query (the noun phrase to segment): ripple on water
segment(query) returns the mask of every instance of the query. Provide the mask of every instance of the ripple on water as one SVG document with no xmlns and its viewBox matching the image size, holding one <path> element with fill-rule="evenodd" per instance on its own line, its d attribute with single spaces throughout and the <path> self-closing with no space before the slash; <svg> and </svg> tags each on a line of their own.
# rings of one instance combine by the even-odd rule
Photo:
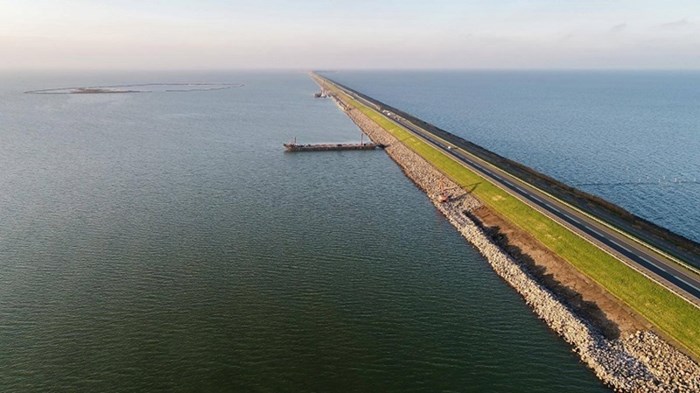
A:
<svg viewBox="0 0 700 393">
<path fill-rule="evenodd" d="M 101 105 L 93 105 L 88 98 L 11 94 L 0 90 L 0 113 L 11 113 L 0 148 L 0 335 L 0 387 L 3 392 L 40 391 L 401 391 L 516 391 L 526 386 L 529 391 L 603 391 L 596 379 L 492 271 L 489 266 L 434 209 L 427 200 L 382 152 L 289 155 L 279 149 L 292 131 L 309 140 L 347 140 L 358 135 L 355 126 L 328 101 L 310 99 L 316 87 L 305 75 L 211 75 L 210 80 L 242 80 L 247 88 L 210 92 L 190 100 L 191 95 L 128 95 L 102 98 Z M 52 85 L 99 85 L 96 80 L 59 80 Z M 61 111 L 35 112 L 42 107 L 61 106 Z M 7 82 L 16 92 L 30 89 Z"/>
</svg>

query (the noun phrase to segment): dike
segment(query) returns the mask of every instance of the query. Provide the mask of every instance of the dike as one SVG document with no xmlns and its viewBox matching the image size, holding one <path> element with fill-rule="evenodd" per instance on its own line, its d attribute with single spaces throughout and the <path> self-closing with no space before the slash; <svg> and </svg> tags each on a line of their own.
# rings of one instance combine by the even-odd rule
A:
<svg viewBox="0 0 700 393">
<path fill-rule="evenodd" d="M 387 154 L 397 163 L 404 173 L 418 187 L 426 193 L 432 202 L 461 234 L 468 241 L 484 256 L 497 274 L 519 293 L 539 318 L 546 322 L 550 328 L 565 340 L 599 379 L 616 391 L 625 392 L 700 392 L 700 367 L 691 358 L 677 350 L 651 331 L 640 330 L 626 337 L 609 339 L 593 324 L 578 315 L 551 291 L 531 274 L 525 265 L 512 257 L 497 245 L 473 217 L 472 212 L 483 207 L 480 202 L 362 113 L 335 95 L 331 96 L 338 105 L 374 143 L 385 145 Z M 445 190 L 449 190 L 451 200 L 442 203 L 437 199 Z"/>
</svg>

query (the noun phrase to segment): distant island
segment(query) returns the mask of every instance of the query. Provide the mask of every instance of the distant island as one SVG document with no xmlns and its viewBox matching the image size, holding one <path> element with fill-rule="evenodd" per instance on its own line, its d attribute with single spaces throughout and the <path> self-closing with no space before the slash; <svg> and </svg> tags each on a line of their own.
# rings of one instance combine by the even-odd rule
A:
<svg viewBox="0 0 700 393">
<path fill-rule="evenodd" d="M 77 87 L 71 87 L 55 88 L 25 91 L 26 94 L 113 94 L 136 93 L 169 92 L 183 92 L 206 91 L 229 89 L 235 87 L 243 87 L 245 84 L 235 83 L 146 83 L 142 84 L 132 84 L 101 86 Z"/>
<path fill-rule="evenodd" d="M 141 91 L 133 90 L 123 90 L 103 88 L 78 88 L 64 94 L 102 94 L 123 93 L 138 93 Z"/>
</svg>

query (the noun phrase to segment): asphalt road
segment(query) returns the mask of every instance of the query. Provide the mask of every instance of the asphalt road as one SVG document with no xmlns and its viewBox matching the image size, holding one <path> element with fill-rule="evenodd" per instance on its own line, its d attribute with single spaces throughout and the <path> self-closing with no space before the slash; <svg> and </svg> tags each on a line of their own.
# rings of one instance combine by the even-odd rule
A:
<svg viewBox="0 0 700 393">
<path fill-rule="evenodd" d="M 700 276 L 660 253 L 623 234 L 598 220 L 576 209 L 502 170 L 461 148 L 442 139 L 428 131 L 395 114 L 389 115 L 384 115 L 401 125 L 421 139 L 454 158 L 466 167 L 517 197 L 524 202 L 597 245 L 630 266 L 641 272 L 695 304 L 700 306 Z M 334 84 L 334 85 L 370 107 L 375 107 L 379 104 L 359 96 L 353 91 Z"/>
</svg>

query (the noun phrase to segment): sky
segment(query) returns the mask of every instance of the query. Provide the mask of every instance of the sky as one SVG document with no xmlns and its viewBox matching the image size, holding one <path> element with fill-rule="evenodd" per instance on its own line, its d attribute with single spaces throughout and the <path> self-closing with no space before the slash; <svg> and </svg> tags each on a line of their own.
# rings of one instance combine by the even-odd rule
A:
<svg viewBox="0 0 700 393">
<path fill-rule="evenodd" d="M 379 1 L 357 0 L 251 0 L 0 0 L 0 69 L 171 69 L 175 70 L 244 69 L 591 69 L 700 69 L 700 0 L 425 0 Z"/>
</svg>

